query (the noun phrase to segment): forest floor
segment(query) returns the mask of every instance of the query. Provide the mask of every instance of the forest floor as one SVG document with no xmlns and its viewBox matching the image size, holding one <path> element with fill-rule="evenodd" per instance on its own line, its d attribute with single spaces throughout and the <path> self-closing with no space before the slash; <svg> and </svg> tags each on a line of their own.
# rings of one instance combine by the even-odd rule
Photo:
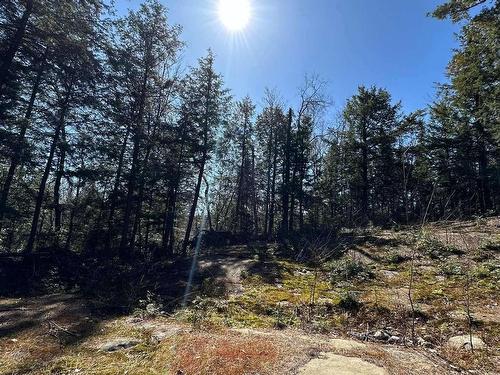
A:
<svg viewBox="0 0 500 375">
<path fill-rule="evenodd" d="M 216 249 L 200 256 L 188 308 L 166 309 L 164 300 L 153 291 L 135 312 L 124 315 L 106 313 L 100 303 L 76 294 L 62 293 L 36 297 L 0 298 L 0 374 L 300 374 L 309 375 L 336 374 L 499 374 L 500 367 L 500 218 L 485 220 L 432 224 L 423 231 L 418 228 L 407 228 L 396 231 L 375 229 L 345 233 L 351 240 L 336 249 L 335 256 L 319 264 L 299 262 L 284 253 L 277 244 L 260 243 Z M 325 248 L 318 245 L 316 256 L 325 255 Z M 473 334 L 473 351 L 467 342 Z M 185 287 L 185 279 L 175 287 Z"/>
</svg>

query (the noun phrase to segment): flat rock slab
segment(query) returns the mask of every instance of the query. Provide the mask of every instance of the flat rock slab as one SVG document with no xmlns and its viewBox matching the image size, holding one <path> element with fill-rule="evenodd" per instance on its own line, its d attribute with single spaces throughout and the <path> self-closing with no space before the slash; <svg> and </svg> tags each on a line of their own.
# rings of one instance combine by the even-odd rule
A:
<svg viewBox="0 0 500 375">
<path fill-rule="evenodd" d="M 332 339 L 331 342 L 333 348 L 340 350 L 362 350 L 367 348 L 367 345 L 363 343 L 357 341 L 345 339 Z"/>
<path fill-rule="evenodd" d="M 471 350 L 470 342 L 471 344 L 470 335 L 463 335 L 451 337 L 448 341 L 447 346 L 458 349 L 464 349 Z M 480 338 L 472 334 L 472 344 L 474 349 L 484 349 L 486 346 L 485 342 Z"/>
<path fill-rule="evenodd" d="M 107 342 L 100 346 L 99 350 L 107 352 L 112 352 L 127 349 L 135 346 L 139 344 L 140 342 L 141 341 L 133 338 L 118 338 L 114 340 Z"/>
<path fill-rule="evenodd" d="M 391 358 L 396 360 L 400 365 L 399 369 L 402 374 L 410 373 L 421 374 L 426 374 L 430 375 L 437 374 L 446 374 L 447 364 L 442 362 L 437 362 L 419 351 L 407 351 L 392 347 L 385 347 L 384 351 L 390 354 Z"/>
<path fill-rule="evenodd" d="M 342 356 L 330 353 L 323 353 L 321 357 L 313 359 L 309 363 L 299 370 L 299 375 L 388 375 L 388 372 L 384 369 L 359 358 Z"/>
</svg>

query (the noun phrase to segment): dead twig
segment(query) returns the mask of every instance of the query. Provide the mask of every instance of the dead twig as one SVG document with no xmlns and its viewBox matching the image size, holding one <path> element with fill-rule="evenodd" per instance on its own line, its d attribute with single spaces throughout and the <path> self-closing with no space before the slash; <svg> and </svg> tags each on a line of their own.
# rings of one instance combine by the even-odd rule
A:
<svg viewBox="0 0 500 375">
<path fill-rule="evenodd" d="M 76 337 L 80 337 L 81 336 L 77 333 L 70 331 L 67 329 L 59 325 L 53 321 L 49 321 L 48 324 L 50 330 L 53 331 L 60 331 L 72 336 Z M 51 332 L 48 333 L 53 336 L 56 335 Z"/>
</svg>

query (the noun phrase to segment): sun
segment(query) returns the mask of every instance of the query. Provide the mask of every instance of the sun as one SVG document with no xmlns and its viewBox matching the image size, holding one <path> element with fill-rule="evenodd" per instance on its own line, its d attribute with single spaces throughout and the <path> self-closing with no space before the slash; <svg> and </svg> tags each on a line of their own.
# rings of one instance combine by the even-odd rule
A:
<svg viewBox="0 0 500 375">
<path fill-rule="evenodd" d="M 252 12 L 249 0 L 218 0 L 218 14 L 221 21 L 228 30 L 235 32 L 243 30 L 248 24 L 251 18 Z"/>
</svg>

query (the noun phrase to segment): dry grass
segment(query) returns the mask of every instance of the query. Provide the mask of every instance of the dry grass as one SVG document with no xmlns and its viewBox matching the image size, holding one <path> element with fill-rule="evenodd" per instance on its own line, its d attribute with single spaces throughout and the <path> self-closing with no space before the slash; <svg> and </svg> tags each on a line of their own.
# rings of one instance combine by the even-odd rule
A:
<svg viewBox="0 0 500 375">
<path fill-rule="evenodd" d="M 282 351 L 277 344 L 267 337 L 256 337 L 231 334 L 218 334 L 200 333 L 196 335 L 184 335 L 175 345 L 174 353 L 170 367 L 170 374 L 215 375 L 264 374 L 273 374 L 276 363 L 280 358 Z"/>
<path fill-rule="evenodd" d="M 452 348 L 444 347 L 440 351 L 440 355 L 455 366 L 463 371 L 472 371 L 473 373 L 486 374 L 496 374 L 500 373 L 500 368 L 498 363 L 495 359 L 495 353 L 490 350 L 475 350 L 473 354 L 471 351 Z"/>
</svg>

